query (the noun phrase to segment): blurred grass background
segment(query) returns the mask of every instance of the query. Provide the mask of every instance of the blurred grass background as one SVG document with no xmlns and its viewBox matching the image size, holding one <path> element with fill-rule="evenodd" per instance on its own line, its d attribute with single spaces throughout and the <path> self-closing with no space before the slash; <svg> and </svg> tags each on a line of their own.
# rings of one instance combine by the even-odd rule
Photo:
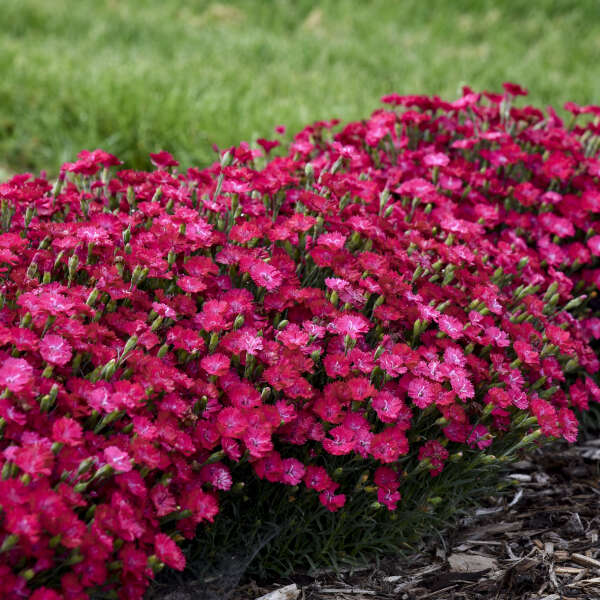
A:
<svg viewBox="0 0 600 600">
<path fill-rule="evenodd" d="M 290 133 L 315 120 L 335 118 L 346 120 L 368 117 L 384 93 L 434 93 L 453 100 L 464 83 L 480 89 L 500 90 L 502 81 L 512 80 L 530 88 L 530 102 L 560 106 L 568 99 L 583 104 L 600 102 L 600 3 L 596 0 L 469 0 L 238 0 L 218 3 L 196 0 L 4 0 L 0 4 L 0 177 L 23 170 L 56 172 L 62 162 L 73 159 L 81 149 L 102 148 L 118 155 L 128 167 L 149 168 L 148 153 L 162 149 L 172 152 L 184 166 L 209 164 L 214 158 L 212 143 L 221 147 L 272 135 L 275 124 L 286 124 Z"/>
</svg>

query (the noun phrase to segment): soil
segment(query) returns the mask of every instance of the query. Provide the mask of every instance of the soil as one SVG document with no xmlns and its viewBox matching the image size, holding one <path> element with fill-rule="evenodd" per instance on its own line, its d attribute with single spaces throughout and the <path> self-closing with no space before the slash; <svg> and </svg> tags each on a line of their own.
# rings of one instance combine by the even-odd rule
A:
<svg viewBox="0 0 600 600">
<path fill-rule="evenodd" d="M 324 572 L 308 575 L 304 574 L 268 584 L 251 581 L 237 588 L 228 600 L 254 600 L 262 597 L 266 600 L 465 600 L 600 600 L 600 438 L 572 446 L 557 442 L 535 451 L 513 466 L 510 478 L 515 484 L 513 495 L 502 500 L 491 499 L 444 538 L 428 544 L 412 557 L 389 559 L 378 565 L 336 574 Z"/>
</svg>

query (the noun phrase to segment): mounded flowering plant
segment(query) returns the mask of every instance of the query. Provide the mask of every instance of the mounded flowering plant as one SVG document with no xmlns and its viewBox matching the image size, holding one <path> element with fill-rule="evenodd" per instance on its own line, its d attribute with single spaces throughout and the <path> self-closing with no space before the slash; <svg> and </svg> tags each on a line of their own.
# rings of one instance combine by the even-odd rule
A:
<svg viewBox="0 0 600 600">
<path fill-rule="evenodd" d="M 0 595 L 5 599 L 80 600 L 96 595 L 141 599 L 150 579 L 165 566 L 181 571 L 187 562 L 181 546 L 218 528 L 221 508 L 252 498 L 249 491 L 270 485 L 289 505 L 303 501 L 317 514 L 339 513 L 364 498 L 369 510 L 401 511 L 417 482 L 426 499 L 421 515 L 448 501 L 435 485 L 452 469 L 491 468 L 542 436 L 576 440 L 579 412 L 599 401 L 597 343 L 600 333 L 597 297 L 600 269 L 599 107 L 567 104 L 572 120 L 565 125 L 553 110 L 514 107 L 514 99 L 527 93 L 517 85 L 505 84 L 503 94 L 465 92 L 459 100 L 391 95 L 368 120 L 342 126 L 336 121 L 314 123 L 296 135 L 284 155 L 269 157 L 279 141 L 259 140 L 259 150 L 245 144 L 229 149 L 211 168 L 177 171 L 178 162 L 165 151 L 151 155 L 154 171 L 119 170 L 119 160 L 102 150 L 83 151 L 75 162 L 65 164 L 56 183 L 26 173 L 0 185 L 0 426 Z"/>
</svg>

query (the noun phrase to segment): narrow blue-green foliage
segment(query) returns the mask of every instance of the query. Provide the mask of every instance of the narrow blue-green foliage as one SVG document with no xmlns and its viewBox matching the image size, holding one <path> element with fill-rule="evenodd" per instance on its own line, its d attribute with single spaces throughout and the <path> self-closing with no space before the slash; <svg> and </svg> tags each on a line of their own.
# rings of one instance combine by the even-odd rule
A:
<svg viewBox="0 0 600 600">
<path fill-rule="evenodd" d="M 511 490 L 512 484 L 502 478 L 509 465 L 520 455 L 524 432 L 517 430 L 494 442 L 487 451 L 469 450 L 448 463 L 439 476 L 431 477 L 427 469 L 421 469 L 414 453 L 402 458 L 399 466 L 405 475 L 400 489 L 403 497 L 396 511 L 389 511 L 377 503 L 375 493 L 369 491 L 370 480 L 364 478 L 365 466 L 361 461 L 349 461 L 343 457 L 325 457 L 328 471 L 335 473 L 345 489 L 357 485 L 342 510 L 332 513 L 319 504 L 316 494 L 254 479 L 249 486 L 227 498 L 215 523 L 199 530 L 197 538 L 187 543 L 188 566 L 183 574 L 167 571 L 159 576 L 155 591 L 172 587 L 174 583 L 194 583 L 201 588 L 207 582 L 215 582 L 225 593 L 227 586 L 236 585 L 243 576 L 266 580 L 310 570 L 375 564 L 384 557 L 415 552 L 427 538 L 440 536 L 486 497 L 500 497 Z M 415 437 L 430 424 L 424 422 L 414 432 Z"/>
<path fill-rule="evenodd" d="M 452 99 L 464 83 L 478 89 L 499 90 L 502 82 L 511 79 L 530 89 L 533 103 L 561 105 L 568 99 L 582 104 L 599 102 L 600 5 L 594 0 L 493 1 L 489 0 L 369 0 L 236 0 L 219 2 L 179 0 L 3 0 L 0 45 L 0 176 L 25 169 L 56 171 L 62 162 L 73 159 L 80 149 L 102 147 L 122 157 L 130 167 L 148 167 L 148 153 L 163 148 L 176 154 L 185 166 L 206 164 L 214 159 L 213 143 L 222 147 L 273 135 L 273 126 L 284 122 L 292 132 L 312 120 L 338 118 L 347 121 L 369 115 L 385 92 L 435 94 Z"/>
</svg>

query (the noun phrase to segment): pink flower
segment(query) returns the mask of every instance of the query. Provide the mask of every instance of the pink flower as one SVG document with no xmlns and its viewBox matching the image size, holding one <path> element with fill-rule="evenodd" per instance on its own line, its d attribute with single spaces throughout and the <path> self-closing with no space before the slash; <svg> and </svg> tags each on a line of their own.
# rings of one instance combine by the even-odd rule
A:
<svg viewBox="0 0 600 600">
<path fill-rule="evenodd" d="M 306 468 L 303 480 L 306 486 L 317 491 L 322 491 L 334 483 L 333 482 L 323 467 L 319 466 L 309 465 Z"/>
<path fill-rule="evenodd" d="M 245 430 L 243 436 L 243 441 L 251 456 L 255 458 L 260 458 L 269 453 L 273 448 L 273 444 L 270 431 L 265 427 L 261 425 L 252 425 Z"/>
<path fill-rule="evenodd" d="M 445 462 L 449 456 L 449 452 L 447 450 L 441 443 L 436 440 L 428 440 L 419 450 L 418 456 L 419 462 L 427 458 L 431 463 L 430 475 L 434 477 L 440 474 L 443 468 Z"/>
<path fill-rule="evenodd" d="M 163 168 L 174 166 L 174 167 L 179 165 L 179 162 L 175 160 L 171 154 L 166 151 L 162 150 L 157 153 L 150 153 L 151 160 L 154 165 L 158 167 Z"/>
<path fill-rule="evenodd" d="M 205 290 L 207 287 L 203 280 L 197 277 L 186 276 L 178 277 L 177 283 L 180 288 L 185 292 L 194 293 L 198 293 Z"/>
<path fill-rule="evenodd" d="M 463 335 L 463 325 L 461 321 L 454 317 L 447 315 L 441 315 L 438 320 L 438 324 L 441 330 L 454 340 L 460 339 Z"/>
<path fill-rule="evenodd" d="M 372 408 L 375 410 L 380 420 L 385 423 L 392 423 L 397 419 L 404 407 L 404 404 L 402 400 L 390 392 L 380 391 L 373 399 L 371 403 Z"/>
<path fill-rule="evenodd" d="M 409 445 L 404 431 L 396 427 L 392 427 L 374 435 L 370 444 L 370 452 L 373 457 L 383 463 L 388 464 L 397 460 L 399 456 L 408 453 Z"/>
<path fill-rule="evenodd" d="M 347 497 L 343 494 L 335 494 L 334 491 L 338 485 L 336 484 L 330 487 L 319 494 L 319 500 L 330 512 L 334 512 L 338 510 L 344 506 Z"/>
<path fill-rule="evenodd" d="M 384 505 L 388 510 L 393 511 L 397 509 L 397 504 L 401 499 L 401 494 L 396 490 L 388 488 L 379 488 L 377 491 L 377 499 L 379 503 Z"/>
<path fill-rule="evenodd" d="M 344 455 L 349 453 L 352 451 L 355 441 L 355 437 L 354 432 L 342 425 L 335 427 L 328 432 L 331 438 L 325 438 L 322 443 L 325 450 L 332 455 Z"/>
<path fill-rule="evenodd" d="M 448 165 L 450 161 L 447 155 L 443 153 L 440 152 L 436 153 L 428 154 L 424 157 L 423 162 L 427 167 L 443 166 L 441 167 Z"/>
<path fill-rule="evenodd" d="M 51 475 L 54 462 L 54 455 L 51 449 L 51 442 L 44 438 L 43 439 L 33 440 L 17 450 L 14 460 L 15 464 L 26 473 L 34 477 L 49 476 Z"/>
<path fill-rule="evenodd" d="M 202 359 L 200 363 L 201 367 L 210 375 L 219 376 L 225 375 L 229 369 L 230 363 L 230 359 L 226 356 L 220 353 L 216 353 L 207 356 Z"/>
<path fill-rule="evenodd" d="M 46 334 L 42 339 L 40 343 L 40 353 L 43 359 L 47 361 L 48 363 L 59 366 L 65 366 L 70 360 L 72 356 L 72 350 L 71 346 L 66 339 L 58 335 Z"/>
<path fill-rule="evenodd" d="M 254 462 L 254 468 L 257 475 L 262 479 L 267 479 L 268 481 L 275 482 L 281 480 L 283 473 L 283 462 L 278 452 L 271 452 Z"/>
<path fill-rule="evenodd" d="M 242 409 L 235 407 L 226 407 L 220 411 L 217 417 L 217 428 L 222 435 L 235 438 L 241 436 L 248 426 L 248 421 L 244 412 Z"/>
<path fill-rule="evenodd" d="M 201 488 L 196 488 L 184 494 L 180 501 L 182 507 L 191 511 L 194 523 L 200 523 L 204 521 L 213 522 L 215 517 L 219 511 L 217 500 L 212 494 L 204 492 Z"/>
<path fill-rule="evenodd" d="M 488 430 L 485 426 L 480 424 L 475 426 L 472 430 L 467 440 L 468 445 L 471 447 L 477 446 L 480 450 L 490 446 L 493 441 L 493 436 L 490 435 Z"/>
<path fill-rule="evenodd" d="M 4 360 L 0 369 L 0 387 L 7 387 L 12 393 L 18 393 L 30 387 L 33 383 L 33 369 L 29 363 L 24 359 L 10 357 Z"/>
<path fill-rule="evenodd" d="M 110 446 L 104 449 L 104 457 L 107 462 L 116 472 L 127 473 L 133 469 L 131 459 L 127 453 L 122 451 L 121 449 L 115 446 Z"/>
<path fill-rule="evenodd" d="M 292 486 L 298 485 L 304 476 L 305 472 L 305 467 L 299 460 L 292 458 L 283 459 L 282 470 L 282 482 Z"/>
<path fill-rule="evenodd" d="M 379 466 L 376 470 L 374 474 L 374 480 L 375 484 L 381 488 L 387 489 L 394 490 L 398 488 L 400 484 L 398 477 L 398 473 L 391 468 L 383 466 Z"/>
<path fill-rule="evenodd" d="M 425 408 L 436 401 L 437 396 L 441 393 L 441 387 L 439 384 L 435 384 L 422 377 L 418 377 L 411 381 L 408 387 L 408 395 L 413 401 L 418 408 Z"/>
<path fill-rule="evenodd" d="M 283 282 L 283 276 L 280 271 L 268 264 L 260 261 L 253 264 L 250 268 L 250 275 L 257 286 L 262 287 L 269 291 L 272 291 L 280 287 Z"/>
<path fill-rule="evenodd" d="M 79 446 L 82 442 L 83 429 L 79 422 L 71 418 L 65 417 L 61 417 L 52 424 L 52 437 L 55 442 L 63 443 L 68 446 Z"/>
<path fill-rule="evenodd" d="M 564 407 L 559 409 L 557 417 L 558 417 L 558 422 L 561 430 L 561 434 L 563 438 L 572 443 L 576 442 L 578 435 L 578 428 L 579 430 L 577 419 L 574 413 L 569 409 Z"/>
<path fill-rule="evenodd" d="M 170 537 L 163 533 L 159 533 L 155 535 L 154 542 L 155 551 L 158 558 L 168 566 L 178 571 L 182 571 L 185 567 L 186 563 L 185 557 L 180 549 L 174 541 Z"/>
<path fill-rule="evenodd" d="M 366 318 L 359 314 L 345 314 L 333 321 L 332 326 L 332 330 L 336 333 L 343 336 L 347 335 L 352 339 L 356 340 L 360 336 L 368 332 L 371 327 L 371 325 Z"/>
<path fill-rule="evenodd" d="M 600 256 L 600 235 L 596 235 L 589 238 L 586 243 L 591 253 L 595 256 Z"/>
</svg>

